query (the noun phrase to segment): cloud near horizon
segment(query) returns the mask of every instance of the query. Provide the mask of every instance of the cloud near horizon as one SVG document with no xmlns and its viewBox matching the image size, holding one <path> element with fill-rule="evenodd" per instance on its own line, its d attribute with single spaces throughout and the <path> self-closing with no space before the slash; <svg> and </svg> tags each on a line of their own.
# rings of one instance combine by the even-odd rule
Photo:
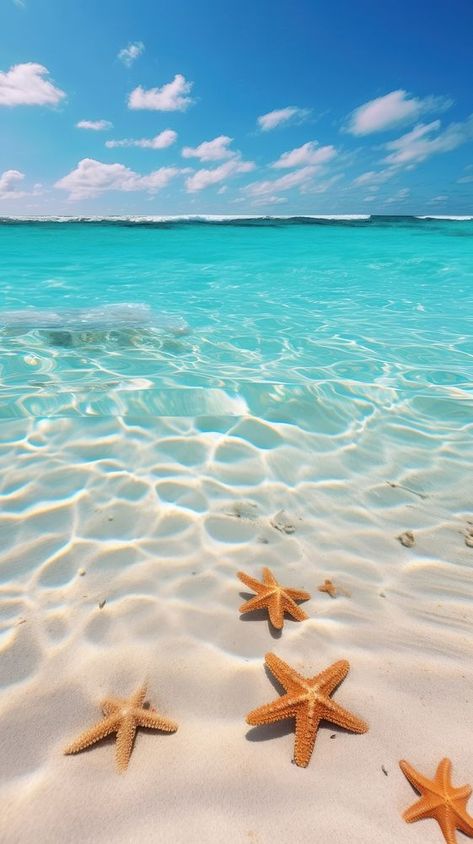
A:
<svg viewBox="0 0 473 844">
<path fill-rule="evenodd" d="M 109 148 L 135 147 L 147 149 L 163 149 L 173 144 L 176 140 L 178 136 L 174 130 L 166 129 L 152 138 L 112 140 L 107 140 L 104 145 Z"/>
<path fill-rule="evenodd" d="M 422 99 L 414 97 L 404 90 L 399 89 L 377 98 L 369 101 L 358 107 L 349 115 L 347 129 L 348 133 L 358 136 L 362 136 L 386 130 L 404 123 L 414 122 L 423 114 L 434 111 L 443 111 L 449 108 L 454 102 L 450 99 L 439 96 L 429 96 Z"/>
<path fill-rule="evenodd" d="M 110 121 L 101 119 L 103 120 L 89 121 L 91 120 L 81 120 L 76 123 L 76 128 L 95 131 L 101 131 L 112 128 L 114 126 Z"/>
<path fill-rule="evenodd" d="M 160 88 L 157 87 L 146 90 L 141 86 L 136 87 L 129 95 L 128 102 L 128 109 L 135 110 L 174 111 L 185 111 L 194 101 L 188 96 L 193 86 L 193 82 L 187 81 L 182 74 L 176 74 L 171 82 L 167 83 Z"/>
<path fill-rule="evenodd" d="M 227 178 L 238 174 L 252 171 L 255 167 L 254 162 L 242 160 L 239 155 L 235 155 L 234 157 L 215 168 L 211 169 L 199 169 L 186 180 L 186 188 L 188 193 L 195 193 L 205 188 L 223 181 Z"/>
<path fill-rule="evenodd" d="M 56 105 L 66 97 L 65 93 L 45 77 L 49 76 L 49 70 L 41 64 L 29 62 L 12 66 L 7 72 L 0 72 L 0 106 L 41 105 Z"/>
<path fill-rule="evenodd" d="M 411 131 L 385 145 L 390 154 L 385 159 L 386 163 L 396 166 L 411 166 L 422 162 L 432 155 L 453 150 L 473 138 L 473 114 L 465 121 L 451 124 L 441 131 L 441 123 L 439 119 L 427 124 L 419 124 Z"/>
<path fill-rule="evenodd" d="M 286 125 L 296 120 L 303 121 L 310 113 L 310 109 L 288 106 L 288 107 L 271 111 L 258 117 L 257 120 L 259 127 L 262 131 L 269 131 L 282 125 Z"/>
<path fill-rule="evenodd" d="M 81 160 L 75 169 L 55 183 L 55 187 L 69 192 L 69 199 L 82 199 L 96 197 L 108 191 L 132 192 L 137 191 L 145 191 L 153 195 L 165 187 L 177 175 L 188 172 L 188 170 L 174 167 L 162 167 L 145 175 L 141 175 L 119 163 L 108 164 L 92 159 L 87 158 Z"/>
<path fill-rule="evenodd" d="M 280 191 L 288 190 L 294 187 L 307 187 L 314 176 L 320 169 L 315 166 L 306 166 L 285 175 L 276 179 L 257 181 L 246 186 L 246 191 L 251 197 L 262 196 L 266 194 L 274 196 Z"/>
<path fill-rule="evenodd" d="M 139 41 L 135 42 L 130 42 L 127 47 L 122 49 L 118 54 L 118 58 L 126 67 L 130 67 L 139 56 L 144 52 L 145 48 L 143 42 Z"/>
</svg>

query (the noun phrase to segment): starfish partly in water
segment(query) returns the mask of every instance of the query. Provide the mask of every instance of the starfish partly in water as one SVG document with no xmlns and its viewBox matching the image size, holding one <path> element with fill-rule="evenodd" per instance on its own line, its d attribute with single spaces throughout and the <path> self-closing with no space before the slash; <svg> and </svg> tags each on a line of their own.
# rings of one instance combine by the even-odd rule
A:
<svg viewBox="0 0 473 844">
<path fill-rule="evenodd" d="M 284 625 L 284 611 L 300 622 L 308 618 L 307 614 L 299 607 L 296 601 L 305 601 L 310 599 L 311 595 L 303 590 L 281 586 L 268 567 L 263 567 L 263 583 L 243 572 L 238 572 L 237 575 L 242 582 L 256 593 L 254 597 L 244 603 L 240 608 L 240 613 L 244 613 L 267 608 L 271 624 L 277 629 L 282 629 Z"/>
<path fill-rule="evenodd" d="M 65 749 L 64 754 L 73 754 L 81 751 L 112 733 L 116 733 L 116 762 L 119 772 L 126 771 L 131 753 L 137 728 L 142 727 L 161 730 L 167 732 L 175 732 L 178 727 L 176 723 L 161 716 L 153 709 L 142 708 L 146 695 L 146 684 L 137 689 L 128 699 L 116 698 L 106 698 L 101 705 L 104 717 L 100 722 L 84 732 L 71 744 Z"/>
<path fill-rule="evenodd" d="M 309 678 L 303 677 L 273 653 L 268 653 L 265 657 L 266 664 L 287 693 L 281 697 L 248 713 L 246 721 L 251 725 L 269 724 L 283 719 L 296 718 L 294 762 L 299 766 L 305 767 L 309 764 L 321 719 L 325 720 L 356 733 L 365 733 L 369 726 L 362 720 L 340 706 L 332 700 L 330 696 L 346 676 L 349 670 L 349 663 L 345 660 L 337 661 L 319 674 Z"/>
<path fill-rule="evenodd" d="M 408 823 L 428 818 L 437 820 L 447 844 L 457 844 L 456 829 L 473 838 L 473 818 L 466 812 L 466 804 L 472 792 L 471 786 L 467 785 L 454 788 L 451 782 L 451 762 L 447 757 L 440 761 L 433 781 L 417 771 L 405 759 L 399 762 L 401 769 L 411 784 L 421 796 L 419 800 L 404 812 L 403 817 Z"/>
</svg>

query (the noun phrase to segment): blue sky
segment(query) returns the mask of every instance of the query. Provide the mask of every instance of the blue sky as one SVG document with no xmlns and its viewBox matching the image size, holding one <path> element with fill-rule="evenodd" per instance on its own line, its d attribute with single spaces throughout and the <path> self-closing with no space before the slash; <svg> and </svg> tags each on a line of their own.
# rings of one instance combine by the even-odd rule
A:
<svg viewBox="0 0 473 844">
<path fill-rule="evenodd" d="M 359 213 L 471 214 L 473 210 L 473 106 L 471 93 L 473 6 L 468 0 L 399 0 L 395 3 L 343 0 L 333 3 L 311 0 L 240 0 L 234 5 L 217 0 L 80 0 L 0 0 L 0 213 L 8 214 Z"/>
</svg>

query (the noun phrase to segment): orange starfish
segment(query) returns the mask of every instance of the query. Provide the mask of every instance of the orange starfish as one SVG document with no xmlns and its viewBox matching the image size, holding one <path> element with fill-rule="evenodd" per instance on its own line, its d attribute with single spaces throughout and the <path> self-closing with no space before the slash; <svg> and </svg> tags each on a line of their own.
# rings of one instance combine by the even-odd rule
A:
<svg viewBox="0 0 473 844">
<path fill-rule="evenodd" d="M 281 586 L 267 566 L 263 570 L 263 582 L 260 582 L 243 572 L 238 572 L 237 575 L 243 583 L 257 593 L 256 596 L 245 602 L 240 608 L 241 614 L 261 609 L 267 608 L 271 624 L 278 629 L 282 629 L 284 625 L 284 611 L 300 622 L 308 618 L 307 614 L 294 602 L 310 600 L 311 595 L 305 591 Z"/>
<path fill-rule="evenodd" d="M 330 696 L 346 676 L 349 670 L 349 663 L 345 659 L 336 662 L 314 677 L 306 678 L 302 676 L 273 653 L 268 653 L 265 657 L 266 664 L 287 693 L 271 703 L 262 706 L 249 713 L 246 720 L 251 725 L 269 724 L 287 718 L 296 718 L 294 760 L 298 766 L 305 767 L 309 764 L 321 719 L 325 720 L 356 733 L 365 733 L 368 729 L 367 724 L 334 702 Z"/>
<path fill-rule="evenodd" d="M 466 812 L 466 804 L 472 792 L 471 786 L 467 785 L 456 788 L 451 784 L 451 761 L 447 758 L 443 758 L 439 764 L 433 780 L 428 779 L 417 771 L 405 759 L 399 762 L 401 769 L 414 788 L 421 794 L 421 798 L 404 812 L 403 816 L 407 823 L 414 822 L 422 819 L 431 818 L 438 822 L 447 844 L 457 844 L 456 829 L 460 830 L 468 836 L 473 837 L 473 818 Z"/>
<path fill-rule="evenodd" d="M 175 732 L 178 728 L 176 723 L 161 716 L 154 710 L 143 708 L 146 692 L 145 684 L 127 699 L 115 698 L 106 698 L 102 703 L 102 710 L 105 717 L 98 723 L 80 735 L 77 740 L 68 746 L 64 751 L 65 755 L 76 753 L 86 748 L 112 733 L 116 733 L 116 762 L 119 772 L 123 772 L 127 767 L 131 753 L 137 728 L 142 727 L 161 730 L 167 732 Z"/>
</svg>

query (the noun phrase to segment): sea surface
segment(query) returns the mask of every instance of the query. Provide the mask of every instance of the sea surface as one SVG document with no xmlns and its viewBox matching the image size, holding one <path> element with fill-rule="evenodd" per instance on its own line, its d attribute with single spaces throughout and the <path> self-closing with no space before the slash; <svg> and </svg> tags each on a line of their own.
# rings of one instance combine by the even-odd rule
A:
<svg viewBox="0 0 473 844">
<path fill-rule="evenodd" d="M 388 844 L 426 841 L 423 824 L 405 825 L 400 812 L 416 798 L 397 767 L 403 757 L 430 776 L 443 755 L 453 758 L 457 785 L 471 780 L 471 635 L 473 616 L 473 219 L 394 217 L 296 218 L 136 218 L 0 219 L 0 742 L 2 749 L 1 840 L 50 844 L 51 828 L 64 840 L 118 842 L 166 840 L 187 844 L 190 821 L 199 841 L 311 841 L 314 832 L 339 844 L 353 828 L 353 844 L 382 839 Z M 293 728 L 247 732 L 245 713 L 277 696 L 262 667 L 269 649 L 310 677 L 342 657 L 352 665 L 337 699 L 371 726 L 366 736 L 322 728 L 309 769 L 292 766 Z M 174 736 L 139 734 L 125 778 L 115 775 L 110 741 L 70 758 L 62 749 L 99 717 L 102 697 L 129 695 L 146 677 L 150 704 L 181 725 Z M 242 599 L 239 569 L 257 578 L 267 565 L 282 583 L 309 591 L 306 622 L 286 621 L 282 637 L 269 628 L 264 615 L 238 617 Z M 327 578 L 337 587 L 335 599 L 318 589 Z"/>
</svg>

